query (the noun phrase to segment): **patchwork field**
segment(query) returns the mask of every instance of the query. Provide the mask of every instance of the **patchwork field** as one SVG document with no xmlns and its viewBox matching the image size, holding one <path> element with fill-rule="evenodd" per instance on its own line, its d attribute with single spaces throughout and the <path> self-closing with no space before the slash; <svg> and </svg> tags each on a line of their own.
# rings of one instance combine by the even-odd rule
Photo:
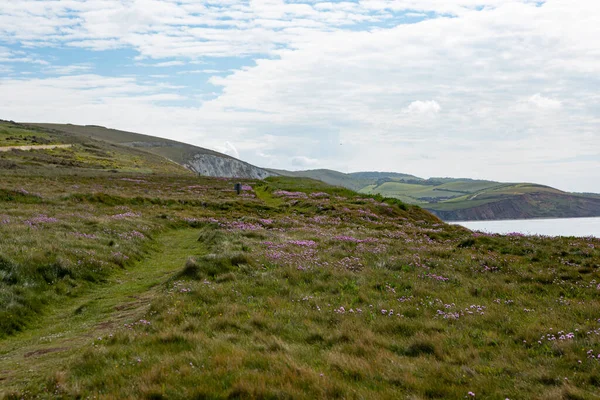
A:
<svg viewBox="0 0 600 400">
<path fill-rule="evenodd" d="M 600 388 L 599 239 L 483 235 L 445 224 L 422 209 L 378 196 L 367 196 L 307 179 L 271 177 L 265 181 L 246 181 L 239 197 L 233 190 L 233 180 L 174 175 L 99 172 L 83 174 L 16 170 L 2 176 L 0 189 L 0 396 L 11 398 L 402 398 L 597 399 Z"/>
</svg>

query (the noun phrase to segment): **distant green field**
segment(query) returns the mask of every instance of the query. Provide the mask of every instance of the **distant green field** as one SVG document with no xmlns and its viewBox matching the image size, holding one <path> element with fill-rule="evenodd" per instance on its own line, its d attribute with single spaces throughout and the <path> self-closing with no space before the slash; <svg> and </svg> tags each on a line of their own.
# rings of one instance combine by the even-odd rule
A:
<svg viewBox="0 0 600 400">
<path fill-rule="evenodd" d="M 447 201 L 450 202 L 469 200 L 475 196 L 480 196 L 488 191 L 503 190 L 511 190 L 514 192 L 519 192 L 515 185 L 509 184 L 503 184 L 496 182 L 458 180 L 455 182 L 450 182 L 439 185 L 420 184 L 397 182 L 386 182 L 379 185 L 373 184 L 363 187 L 359 192 L 370 194 L 381 194 L 388 197 L 401 198 L 413 204 L 435 203 Z M 510 189 L 506 187 L 510 185 Z"/>
<path fill-rule="evenodd" d="M 505 200 L 512 198 L 518 198 L 523 195 L 528 194 L 565 194 L 556 189 L 540 185 L 528 184 L 497 184 L 496 187 L 492 187 L 475 193 L 454 198 L 446 201 L 433 204 L 428 204 L 426 208 L 433 210 L 444 211 L 459 210 L 477 207 L 482 205 Z"/>
<path fill-rule="evenodd" d="M 406 203 L 418 205 L 435 213 L 443 219 L 452 220 L 524 218 L 600 216 L 600 194 L 570 194 L 547 186 L 529 183 L 505 183 L 483 180 L 444 178 L 436 178 L 424 179 L 405 174 L 378 172 L 369 172 L 346 174 L 329 170 L 311 170 L 309 171 L 276 171 L 282 175 L 309 177 L 323 181 L 332 185 L 343 186 L 365 194 L 375 194 L 398 199 Z"/>
<path fill-rule="evenodd" d="M 489 181 L 484 181 L 460 180 L 456 180 L 458 181 L 449 182 L 439 186 L 436 188 L 460 192 L 465 192 L 472 193 L 491 188 L 497 187 L 501 185 L 501 183 Z"/>
<path fill-rule="evenodd" d="M 325 169 L 321 169 L 306 171 L 289 171 L 274 169 L 270 169 L 271 172 L 284 176 L 297 177 L 302 177 L 314 179 L 322 181 L 330 185 L 343 187 L 358 191 L 365 186 L 371 183 L 373 180 L 359 177 L 354 177 L 350 174 L 347 174 L 336 171 Z"/>
</svg>

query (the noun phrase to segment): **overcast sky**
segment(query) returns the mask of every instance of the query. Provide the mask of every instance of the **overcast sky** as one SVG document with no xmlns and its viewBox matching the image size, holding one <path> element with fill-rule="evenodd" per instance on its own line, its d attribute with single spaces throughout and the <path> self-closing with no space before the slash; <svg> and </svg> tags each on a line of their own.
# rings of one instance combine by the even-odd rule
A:
<svg viewBox="0 0 600 400">
<path fill-rule="evenodd" d="M 382 0 L 348 1 L 292 0 L 0 0 L 0 118 L 19 121 L 94 124 L 170 138 L 222 151 L 259 166 L 292 169 L 330 168 L 345 172 L 371 170 L 404 172 L 424 177 L 445 176 L 544 183 L 564 190 L 600 192 L 600 0 Z"/>
</svg>

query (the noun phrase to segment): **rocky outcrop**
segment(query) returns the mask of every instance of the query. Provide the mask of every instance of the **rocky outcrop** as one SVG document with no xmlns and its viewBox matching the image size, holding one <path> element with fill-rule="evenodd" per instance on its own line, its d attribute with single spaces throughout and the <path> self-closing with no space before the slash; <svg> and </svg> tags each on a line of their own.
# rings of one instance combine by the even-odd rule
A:
<svg viewBox="0 0 600 400">
<path fill-rule="evenodd" d="M 199 153 L 194 155 L 184 162 L 183 166 L 201 175 L 206 176 L 234 178 L 263 179 L 275 174 L 236 159 L 227 157 L 222 157 L 209 154 L 203 154 Z"/>
</svg>

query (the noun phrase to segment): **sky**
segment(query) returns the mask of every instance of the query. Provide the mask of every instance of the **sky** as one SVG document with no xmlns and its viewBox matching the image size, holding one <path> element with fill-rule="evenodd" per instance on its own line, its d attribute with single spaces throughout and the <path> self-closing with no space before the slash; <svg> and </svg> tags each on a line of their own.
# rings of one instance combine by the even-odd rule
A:
<svg viewBox="0 0 600 400">
<path fill-rule="evenodd" d="M 600 193 L 600 0 L 329 0 L 0 0 L 0 119 L 28 122 L 91 124 L 174 139 L 231 154 L 257 166 L 298 170 L 328 167 L 343 172 L 368 171 L 394 171 L 425 177 L 461 177 L 547 184 L 564 190 Z"/>
</svg>

